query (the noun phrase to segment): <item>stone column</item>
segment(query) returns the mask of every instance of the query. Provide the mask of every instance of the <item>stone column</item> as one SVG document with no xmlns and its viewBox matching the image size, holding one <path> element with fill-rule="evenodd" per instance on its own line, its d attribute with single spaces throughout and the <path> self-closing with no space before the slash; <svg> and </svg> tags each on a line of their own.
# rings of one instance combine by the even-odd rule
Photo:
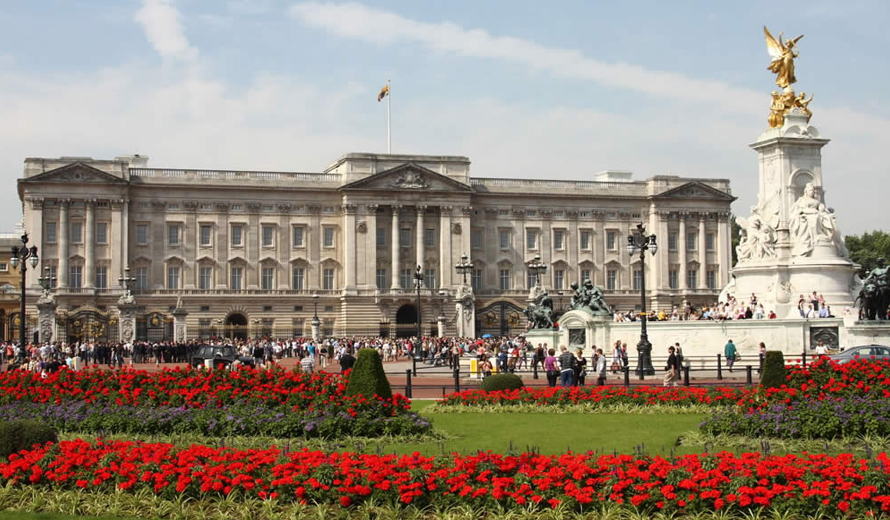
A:
<svg viewBox="0 0 890 520">
<path fill-rule="evenodd" d="M 253 202 L 245 204 L 248 210 L 248 223 L 245 227 L 242 236 L 244 246 L 245 256 L 247 261 L 243 273 L 242 288 L 258 290 L 260 286 L 260 282 L 262 267 L 259 262 L 260 256 L 260 238 L 262 231 L 259 221 L 259 213 L 261 210 L 261 204 Z"/>
<path fill-rule="evenodd" d="M 323 270 L 320 264 L 321 260 L 321 246 L 323 238 L 323 233 L 321 223 L 321 215 L 322 207 L 317 205 L 310 205 L 308 208 L 311 215 L 310 225 L 307 229 L 307 260 L 311 269 L 315 269 L 314 273 L 309 272 L 308 279 L 308 290 L 315 291 L 323 288 Z"/>
<path fill-rule="evenodd" d="M 426 208 L 426 206 L 420 205 L 416 208 L 417 213 L 416 228 L 415 258 L 416 264 L 425 269 L 424 255 L 425 249 L 424 237 L 425 233 L 425 224 L 424 219 Z"/>
<path fill-rule="evenodd" d="M 37 303 L 39 326 L 39 341 L 42 343 L 48 343 L 52 341 L 55 327 L 55 319 L 56 303 L 51 293 L 45 290 L 43 294 L 39 299 Z"/>
<path fill-rule="evenodd" d="M 61 198 L 58 202 L 60 208 L 59 229 L 59 236 L 57 281 L 59 289 L 68 287 L 69 267 L 68 263 L 69 255 L 69 231 L 70 227 L 69 218 L 69 212 L 70 200 Z"/>
<path fill-rule="evenodd" d="M 343 250 L 345 262 L 345 271 L 344 276 L 345 290 L 354 292 L 356 287 L 356 215 L 357 205 L 347 203 L 342 206 L 343 213 L 344 229 L 343 235 L 344 239 L 344 248 Z"/>
<path fill-rule="evenodd" d="M 119 341 L 126 343 L 132 342 L 135 338 L 137 305 L 132 295 L 127 291 L 118 301 L 117 305 L 119 317 Z"/>
<path fill-rule="evenodd" d="M 229 230 L 228 215 L 229 203 L 225 202 L 219 202 L 215 204 L 218 216 L 215 241 L 214 242 L 214 251 L 216 258 L 215 288 L 218 290 L 223 290 L 227 289 L 229 278 L 228 264 L 229 242 Z"/>
<path fill-rule="evenodd" d="M 276 269 L 276 285 L 278 290 L 285 290 L 290 289 L 292 274 L 290 261 L 290 254 L 293 249 L 292 243 L 293 233 L 290 223 L 290 214 L 291 206 L 287 203 L 281 203 L 277 205 L 278 213 L 278 234 L 276 244 L 276 254 L 278 262 Z"/>
<path fill-rule="evenodd" d="M 705 213 L 699 213 L 698 234 L 699 262 L 698 287 L 703 288 L 707 288 L 707 264 L 706 236 Z"/>
<path fill-rule="evenodd" d="M 44 221 L 43 217 L 44 199 L 41 197 L 26 197 L 25 203 L 30 205 L 30 211 L 25 213 L 23 224 L 25 230 L 29 230 L 30 243 L 38 247 L 39 252 L 46 252 L 45 243 L 43 239 Z M 37 278 L 43 275 L 41 268 L 35 269 L 28 269 L 26 273 L 26 287 L 39 287 Z"/>
<path fill-rule="evenodd" d="M 542 287 L 547 288 L 553 285 L 549 282 L 553 279 L 552 252 L 552 225 L 551 220 L 552 210 L 546 209 L 540 209 L 542 224 L 539 240 L 539 248 L 542 263 L 547 266 L 547 271 L 542 277 Z"/>
<path fill-rule="evenodd" d="M 397 290 L 400 288 L 399 277 L 399 254 L 400 250 L 399 239 L 400 226 L 399 219 L 399 214 L 401 207 L 397 205 L 392 205 L 392 220 L 391 243 L 391 290 Z"/>
<path fill-rule="evenodd" d="M 473 213 L 473 208 L 468 206 L 461 208 L 460 227 L 460 250 L 461 254 L 465 252 L 472 257 L 473 252 L 471 246 L 471 233 L 472 229 L 471 224 L 471 217 Z"/>
<path fill-rule="evenodd" d="M 606 282 L 604 264 L 605 266 L 605 256 L 606 238 L 604 228 L 603 214 L 594 214 L 595 219 L 594 224 L 593 250 L 594 271 L 591 274 L 593 283 L 600 287 L 605 287 Z"/>
<path fill-rule="evenodd" d="M 686 217 L 687 215 L 684 211 L 679 214 L 678 252 L 679 262 L 679 271 L 678 275 L 679 287 L 680 291 L 684 291 L 688 288 L 687 273 L 687 244 Z"/>
<path fill-rule="evenodd" d="M 440 238 L 439 242 L 440 272 L 440 287 L 445 288 L 452 288 L 453 280 L 452 249 L 452 236 L 451 215 L 452 207 L 443 205 L 440 209 Z"/>
<path fill-rule="evenodd" d="M 195 289 L 198 284 L 199 268 L 197 267 L 199 232 L 197 221 L 197 216 L 198 202 L 194 201 L 186 201 L 183 206 L 186 212 L 183 233 L 183 243 L 182 247 L 184 264 L 182 268 L 182 287 L 185 289 Z"/>
<path fill-rule="evenodd" d="M 661 252 L 656 254 L 654 264 L 657 264 L 660 278 L 663 282 L 664 290 L 673 292 L 675 290 L 669 287 L 670 254 L 669 246 L 669 225 L 670 211 L 661 211 L 658 215 L 658 227 L 659 231 L 656 234 L 661 241 Z"/>
<path fill-rule="evenodd" d="M 377 214 L 378 204 L 368 204 L 366 207 L 366 237 L 365 241 L 367 245 L 366 250 L 367 253 L 365 269 L 366 273 L 366 286 L 371 289 L 376 289 L 377 249 Z"/>
<path fill-rule="evenodd" d="M 439 338 L 445 337 L 446 333 L 446 317 L 444 313 L 440 313 L 440 314 L 437 318 L 437 333 Z"/>
<path fill-rule="evenodd" d="M 84 233 L 84 247 L 85 257 L 83 279 L 85 288 L 94 288 L 95 270 L 95 209 L 96 201 L 93 199 L 85 201 L 86 213 L 86 219 Z"/>
<path fill-rule="evenodd" d="M 659 262 L 655 259 L 650 257 L 646 263 L 648 270 L 646 274 L 646 280 L 647 290 L 652 297 L 656 297 L 662 285 L 659 267 Z M 663 242 L 668 238 L 659 235 L 659 221 L 655 203 L 651 203 L 649 210 L 649 221 L 647 230 L 649 234 L 656 234 L 657 241 L 661 243 L 661 247 L 665 247 L 667 243 Z M 663 252 L 662 255 L 667 254 Z"/>
<path fill-rule="evenodd" d="M 718 215 L 718 224 L 717 243 L 719 263 L 719 287 L 724 287 L 729 283 L 730 255 L 731 242 L 729 220 L 728 222 L 729 212 L 723 212 Z"/>
</svg>

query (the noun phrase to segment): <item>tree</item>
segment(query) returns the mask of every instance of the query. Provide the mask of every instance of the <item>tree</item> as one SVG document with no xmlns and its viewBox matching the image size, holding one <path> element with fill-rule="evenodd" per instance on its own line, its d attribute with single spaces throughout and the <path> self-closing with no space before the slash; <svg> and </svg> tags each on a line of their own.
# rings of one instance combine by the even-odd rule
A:
<svg viewBox="0 0 890 520">
<path fill-rule="evenodd" d="M 876 267 L 878 258 L 883 257 L 890 262 L 890 234 L 879 230 L 869 232 L 865 232 L 862 236 L 852 235 L 845 236 L 845 243 L 850 255 L 851 260 L 861 265 L 860 275 L 863 277 Z"/>
</svg>

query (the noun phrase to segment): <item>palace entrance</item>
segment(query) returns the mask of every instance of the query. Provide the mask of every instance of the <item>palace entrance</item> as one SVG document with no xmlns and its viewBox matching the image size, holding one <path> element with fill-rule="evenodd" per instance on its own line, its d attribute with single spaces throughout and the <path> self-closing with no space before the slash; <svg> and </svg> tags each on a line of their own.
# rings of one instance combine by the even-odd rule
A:
<svg viewBox="0 0 890 520">
<path fill-rule="evenodd" d="M 416 335 L 417 327 L 418 314 L 415 306 L 411 304 L 405 304 L 398 309 L 396 316 L 396 337 L 411 337 Z"/>
<path fill-rule="evenodd" d="M 248 322 L 246 316 L 240 313 L 233 313 L 226 318 L 225 327 L 225 337 L 237 340 L 248 340 Z"/>
</svg>

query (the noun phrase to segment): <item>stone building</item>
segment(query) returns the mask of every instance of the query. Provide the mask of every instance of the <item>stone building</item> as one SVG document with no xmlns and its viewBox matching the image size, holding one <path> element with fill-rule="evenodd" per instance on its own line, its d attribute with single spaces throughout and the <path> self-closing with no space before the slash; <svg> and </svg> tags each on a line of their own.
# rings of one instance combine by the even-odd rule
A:
<svg viewBox="0 0 890 520">
<path fill-rule="evenodd" d="M 24 208 L 24 226 L 41 252 L 42 263 L 57 277 L 55 338 L 117 337 L 117 306 L 127 265 L 136 297 L 136 337 L 170 337 L 176 304 L 189 338 L 214 334 L 295 336 L 310 335 L 310 323 L 317 312 L 323 334 L 375 334 L 413 331 L 417 316 L 414 275 L 417 264 L 423 268 L 420 310 L 424 333 L 435 333 L 441 324 L 450 335 L 457 332 L 455 297 L 464 280 L 454 269 L 466 252 L 475 266 L 465 279 L 473 289 L 475 334 L 513 333 L 526 329 L 522 311 L 533 280 L 525 267 L 537 257 L 548 267 L 541 284 L 550 291 L 558 311 L 569 304 L 569 284 L 587 277 L 603 288 L 608 301 L 622 311 L 639 307 L 641 275 L 639 257 L 630 258 L 625 246 L 629 233 L 641 222 L 659 238 L 660 251 L 646 259 L 646 287 L 650 305 L 662 308 L 683 302 L 712 303 L 728 280 L 730 264 L 730 203 L 734 200 L 727 179 L 690 179 L 666 174 L 635 182 L 629 172 L 605 171 L 588 180 L 539 180 L 471 177 L 468 157 L 352 153 L 345 155 L 321 173 L 197 170 L 148 168 L 148 157 L 25 159 L 24 177 L 17 182 Z M 29 287 L 38 295 L 37 270 L 29 271 Z"/>
</svg>

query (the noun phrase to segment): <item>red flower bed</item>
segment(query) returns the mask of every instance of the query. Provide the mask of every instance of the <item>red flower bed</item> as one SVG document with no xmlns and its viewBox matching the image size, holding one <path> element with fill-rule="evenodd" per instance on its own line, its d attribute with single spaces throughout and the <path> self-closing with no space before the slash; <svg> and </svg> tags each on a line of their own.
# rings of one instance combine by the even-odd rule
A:
<svg viewBox="0 0 890 520">
<path fill-rule="evenodd" d="M 57 404 L 73 401 L 82 401 L 88 403 L 109 403 L 122 406 L 171 407 L 203 408 L 208 405 L 217 407 L 231 404 L 246 405 L 262 405 L 268 407 L 287 406 L 293 409 L 310 409 L 343 402 L 346 383 L 341 375 L 324 373 L 307 374 L 275 368 L 268 370 L 241 369 L 236 371 L 218 370 L 211 371 L 178 368 L 151 373 L 139 370 L 125 369 L 117 371 L 92 368 L 79 371 L 61 370 L 44 379 L 38 374 L 25 371 L 12 371 L 0 373 L 0 404 L 21 401 Z M 394 403 L 405 410 L 410 406 L 406 399 L 395 399 Z"/>
<path fill-rule="evenodd" d="M 448 405 L 471 406 L 493 405 L 506 406 L 525 404 L 540 406 L 562 406 L 580 404 L 613 404 L 646 405 L 661 404 L 681 407 L 698 404 L 705 404 L 719 406 L 732 406 L 751 392 L 747 389 L 720 387 L 707 388 L 693 387 L 635 387 L 613 386 L 595 386 L 593 387 L 572 387 L 566 388 L 554 387 L 536 388 L 528 387 L 519 389 L 488 392 L 481 390 L 471 390 L 450 394 L 440 399 L 437 403 Z"/>
<path fill-rule="evenodd" d="M 659 457 L 609 456 L 569 453 L 557 456 L 530 454 L 507 456 L 488 453 L 434 457 L 311 452 L 287 452 L 277 449 L 241 451 L 201 446 L 178 449 L 168 444 L 69 441 L 43 446 L 12 456 L 8 463 L 0 463 L 0 483 L 51 489 L 83 489 L 102 492 L 147 490 L 167 498 L 188 497 L 204 499 L 228 496 L 270 498 L 293 502 L 338 504 L 345 507 L 372 499 L 397 504 L 448 506 L 460 503 L 476 507 L 493 507 L 497 503 L 509 509 L 556 507 L 561 504 L 580 512 L 606 501 L 647 511 L 692 512 L 728 509 L 753 510 L 776 505 L 798 513 L 863 516 L 890 510 L 890 480 L 887 455 L 881 453 L 874 462 L 849 455 L 766 456 L 758 454 L 735 455 L 730 453 L 690 455 L 669 459 Z"/>
</svg>

